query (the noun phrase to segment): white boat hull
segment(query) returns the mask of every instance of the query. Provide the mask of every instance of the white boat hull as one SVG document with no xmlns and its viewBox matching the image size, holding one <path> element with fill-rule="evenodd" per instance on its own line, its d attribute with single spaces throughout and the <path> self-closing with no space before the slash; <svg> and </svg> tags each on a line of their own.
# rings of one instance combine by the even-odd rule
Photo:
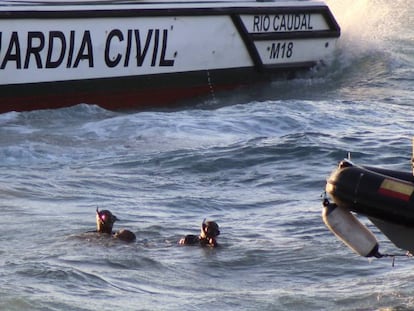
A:
<svg viewBox="0 0 414 311">
<path fill-rule="evenodd" d="M 174 101 L 179 99 L 209 92 L 213 88 L 219 89 L 252 82 L 268 75 L 308 68 L 332 54 L 341 31 L 328 7 L 318 2 L 244 2 L 162 3 L 140 3 L 41 5 L 0 5 L 0 95 L 1 99 L 0 112 L 60 107 L 85 102 L 113 109 L 122 108 L 122 101 L 127 107 L 148 105 L 163 104 L 163 98 Z"/>
</svg>

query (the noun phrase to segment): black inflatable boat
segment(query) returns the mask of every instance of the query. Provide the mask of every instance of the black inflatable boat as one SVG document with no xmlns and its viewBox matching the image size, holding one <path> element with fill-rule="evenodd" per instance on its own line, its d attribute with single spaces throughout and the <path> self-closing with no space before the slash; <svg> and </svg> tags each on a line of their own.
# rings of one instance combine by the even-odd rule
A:
<svg viewBox="0 0 414 311">
<path fill-rule="evenodd" d="M 349 160 L 345 159 L 340 163 L 327 180 L 326 189 L 327 196 L 324 200 L 324 209 L 322 215 L 325 223 L 330 230 L 347 245 L 360 255 L 368 257 L 374 256 L 381 257 L 378 248 L 378 243 L 372 232 L 357 219 L 352 212 L 367 216 L 372 223 L 377 227 L 398 247 L 413 253 L 414 249 L 414 176 L 410 173 L 367 166 L 357 166 Z"/>
</svg>

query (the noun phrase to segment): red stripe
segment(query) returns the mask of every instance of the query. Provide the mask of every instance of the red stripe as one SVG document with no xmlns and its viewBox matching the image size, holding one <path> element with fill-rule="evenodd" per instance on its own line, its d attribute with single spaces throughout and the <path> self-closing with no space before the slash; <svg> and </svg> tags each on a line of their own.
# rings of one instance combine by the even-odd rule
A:
<svg viewBox="0 0 414 311">
<path fill-rule="evenodd" d="M 111 110 L 130 109 L 138 109 L 162 107 L 167 107 L 176 104 L 183 100 L 201 96 L 209 96 L 211 90 L 209 86 L 199 86 L 195 87 L 170 89 L 162 89 L 131 91 L 131 90 L 120 92 L 118 91 L 112 92 L 108 90 L 104 92 L 97 92 L 62 94 L 41 94 L 34 96 L 19 96 L 17 93 L 15 97 L 1 100 L 0 107 L 0 113 L 11 111 L 26 111 L 42 109 L 51 109 L 67 107 L 82 103 L 95 104 L 103 108 Z M 216 86 L 215 91 L 230 89 L 236 88 L 234 84 L 224 86 Z"/>
<path fill-rule="evenodd" d="M 410 197 L 410 196 L 403 193 L 397 192 L 382 188 L 379 188 L 378 193 L 380 193 L 382 195 L 390 197 L 399 199 L 405 201 L 409 201 Z"/>
<path fill-rule="evenodd" d="M 26 84 L 0 85 L 0 113 L 11 111 L 22 111 L 42 109 L 49 109 L 67 107 L 83 103 L 98 105 L 106 109 L 114 110 L 125 109 L 140 109 L 162 107 L 181 104 L 183 100 L 201 96 L 211 97 L 214 92 L 232 89 L 236 87 L 250 85 L 264 80 L 267 76 L 250 68 L 237 68 L 226 70 L 203 71 L 155 75 L 80 80 L 32 83 Z"/>
</svg>

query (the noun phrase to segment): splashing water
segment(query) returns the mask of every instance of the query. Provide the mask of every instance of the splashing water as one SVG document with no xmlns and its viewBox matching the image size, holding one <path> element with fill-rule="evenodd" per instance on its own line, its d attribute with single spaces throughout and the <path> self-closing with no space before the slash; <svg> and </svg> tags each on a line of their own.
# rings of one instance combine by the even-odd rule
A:
<svg viewBox="0 0 414 311">
<path fill-rule="evenodd" d="M 412 23 L 413 7 L 410 0 L 398 0 L 394 1 L 380 0 L 327 0 L 326 2 L 329 6 L 341 27 L 342 31 L 342 36 L 340 42 L 340 47 L 350 46 L 357 53 L 367 51 L 387 48 L 389 42 L 394 40 L 399 37 L 404 37 L 407 33 L 404 29 L 408 27 L 411 31 Z"/>
</svg>

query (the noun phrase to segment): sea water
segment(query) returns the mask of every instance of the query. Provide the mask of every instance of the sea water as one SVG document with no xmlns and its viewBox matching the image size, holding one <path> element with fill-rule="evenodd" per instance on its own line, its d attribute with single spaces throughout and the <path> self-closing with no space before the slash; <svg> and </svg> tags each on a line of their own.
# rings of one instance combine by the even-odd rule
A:
<svg viewBox="0 0 414 311">
<path fill-rule="evenodd" d="M 411 139 L 414 134 L 414 3 L 410 0 L 333 0 L 327 1 L 343 30 L 335 54 L 324 67 L 292 80 L 280 81 L 196 100 L 178 110 L 115 112 L 83 104 L 67 109 L 0 114 L 0 310 L 410 310 L 414 309 L 414 259 L 398 257 L 393 268 L 391 259 L 370 260 L 360 257 L 347 248 L 328 231 L 321 219 L 321 198 L 327 177 L 341 159 L 349 153 L 355 163 L 411 171 Z M 84 233 L 95 228 L 95 209 L 110 209 L 120 220 L 113 229 L 128 228 L 137 235 L 137 242 L 130 244 Z M 176 242 L 185 234 L 197 234 L 204 218 L 217 221 L 220 226 L 219 248 L 179 247 Z M 374 231 L 384 253 L 403 254 L 367 221 L 363 216 L 362 221 Z"/>
</svg>

